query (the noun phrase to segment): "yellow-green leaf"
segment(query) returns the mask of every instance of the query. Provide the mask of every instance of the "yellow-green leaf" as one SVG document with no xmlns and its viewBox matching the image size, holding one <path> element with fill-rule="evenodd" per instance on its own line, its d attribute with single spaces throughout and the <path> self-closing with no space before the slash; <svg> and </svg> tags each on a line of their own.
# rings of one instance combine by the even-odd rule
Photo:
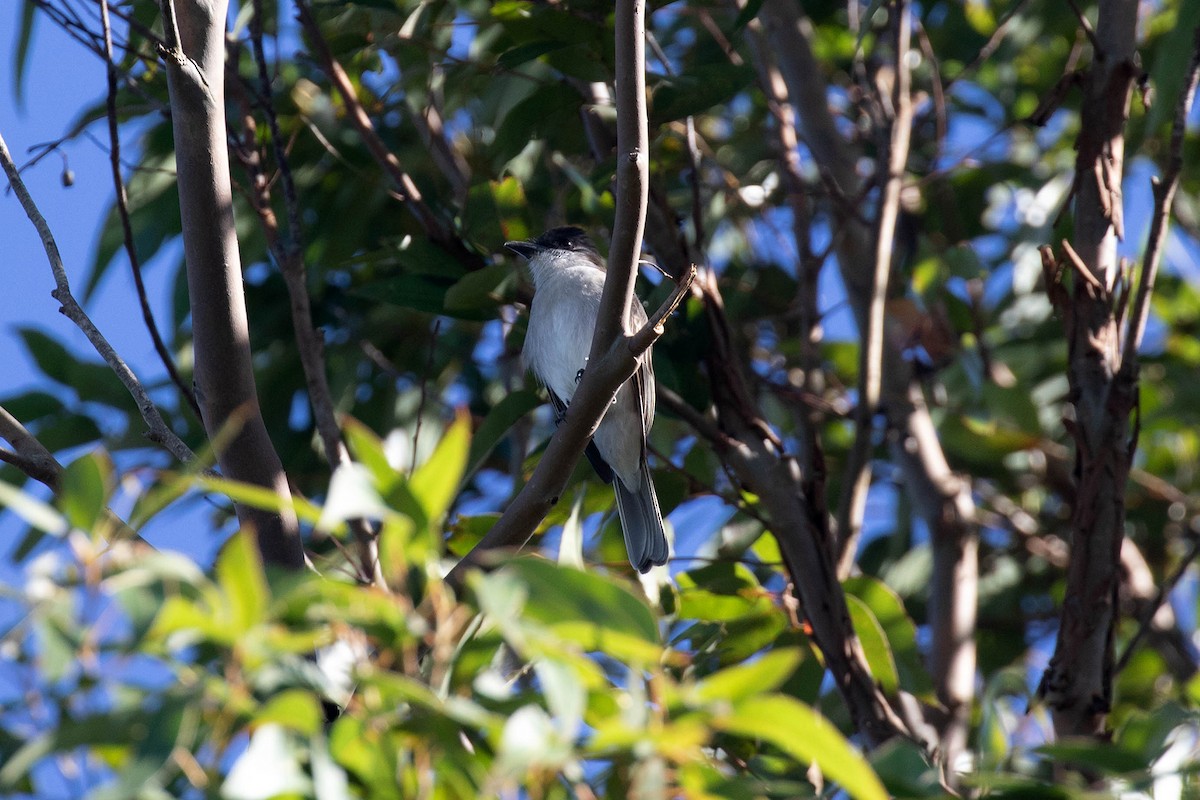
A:
<svg viewBox="0 0 1200 800">
<path fill-rule="evenodd" d="M 768 742 L 789 756 L 805 763 L 816 763 L 825 777 L 836 782 L 852 797 L 862 800 L 887 800 L 888 795 L 881 781 L 865 759 L 854 749 L 834 726 L 810 707 L 789 696 L 776 694 L 754 696 L 739 703 L 731 715 L 714 720 L 715 726 L 727 732 Z"/>
<path fill-rule="evenodd" d="M 435 522 L 443 517 L 457 493 L 459 483 L 467 463 L 471 434 L 471 421 L 468 413 L 462 412 L 447 430 L 428 460 L 414 472 L 409 483 L 409 488 L 431 522 Z"/>
<path fill-rule="evenodd" d="M 244 633 L 264 620 L 269 599 L 269 592 L 260 556 L 251 533 L 244 529 L 237 532 L 224 546 L 215 564 L 215 574 L 229 617 L 226 621 L 235 636 Z"/>
</svg>

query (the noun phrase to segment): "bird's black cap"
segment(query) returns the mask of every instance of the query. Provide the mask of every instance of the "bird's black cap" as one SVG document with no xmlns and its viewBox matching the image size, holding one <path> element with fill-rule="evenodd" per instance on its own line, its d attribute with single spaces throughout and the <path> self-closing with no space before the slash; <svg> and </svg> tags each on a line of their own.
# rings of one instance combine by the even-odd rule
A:
<svg viewBox="0 0 1200 800">
<path fill-rule="evenodd" d="M 528 259 L 537 253 L 546 250 L 564 250 L 584 253 L 592 257 L 596 261 L 600 261 L 599 252 L 585 230 L 576 226 L 563 226 L 550 229 L 532 241 L 507 241 L 504 247 Z"/>
</svg>

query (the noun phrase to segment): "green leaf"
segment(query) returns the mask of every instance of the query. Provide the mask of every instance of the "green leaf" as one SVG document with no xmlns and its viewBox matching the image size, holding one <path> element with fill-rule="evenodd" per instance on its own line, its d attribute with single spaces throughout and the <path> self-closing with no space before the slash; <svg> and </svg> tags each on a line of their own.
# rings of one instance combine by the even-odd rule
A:
<svg viewBox="0 0 1200 800">
<path fill-rule="evenodd" d="M 917 645 L 917 632 L 915 624 L 906 611 L 902 600 L 892 588 L 878 579 L 864 575 L 847 579 L 842 585 L 845 591 L 863 601 L 870 609 L 883 630 L 895 660 L 902 686 L 916 694 L 932 694 L 932 684 Z"/>
<path fill-rule="evenodd" d="M 775 691 L 793 674 L 803 658 L 802 651 L 794 647 L 769 651 L 750 663 L 739 664 L 714 673 L 699 683 L 694 690 L 695 699 L 700 702 L 726 701 L 735 703 L 760 693 Z"/>
<path fill-rule="evenodd" d="M 892 694 L 899 688 L 899 679 L 893 655 L 882 627 L 869 607 L 860 599 L 852 595 L 847 595 L 846 599 L 855 630 L 860 640 L 873 676 L 885 693 Z"/>
<path fill-rule="evenodd" d="M 58 341 L 37 329 L 25 327 L 17 330 L 31 356 L 43 374 L 60 384 L 73 389 L 82 400 L 98 402 L 125 411 L 136 411 L 132 398 L 109 367 L 100 363 L 80 360 Z"/>
<path fill-rule="evenodd" d="M 45 392 L 35 390 L 1 400 L 0 405 L 14 417 L 27 425 L 65 410 L 63 403 L 55 396 Z"/>
<path fill-rule="evenodd" d="M 425 512 L 426 517 L 431 523 L 435 523 L 444 517 L 458 491 L 458 487 L 467 463 L 471 434 L 470 416 L 466 413 L 460 413 L 453 424 L 448 428 L 429 459 L 415 470 L 409 482 L 410 490 Z"/>
<path fill-rule="evenodd" d="M 1077 768 L 1100 773 L 1106 775 L 1119 775 L 1145 773 L 1151 764 L 1142 754 L 1130 751 L 1118 745 L 1108 742 L 1071 740 L 1040 746 L 1036 751 L 1058 764 L 1069 764 Z"/>
<path fill-rule="evenodd" d="M 204 475 L 196 477 L 196 483 L 204 489 L 224 495 L 235 502 L 259 509 L 278 512 L 285 510 L 294 511 L 302 523 L 317 524 L 321 516 L 321 510 L 313 504 L 301 497 L 294 495 L 287 501 L 272 489 L 222 478 Z"/>
<path fill-rule="evenodd" d="M 28 64 L 29 48 L 33 41 L 36 19 L 36 6 L 33 0 L 23 0 L 19 29 L 16 39 L 13 62 L 13 91 L 19 109 L 24 108 L 23 93 L 25 71 Z"/>
<path fill-rule="evenodd" d="M 920 746 L 913 742 L 898 737 L 885 743 L 871 753 L 871 764 L 891 795 L 896 797 L 913 798 L 929 797 L 944 798 L 946 794 L 939 779 L 939 771 L 930 764 Z"/>
<path fill-rule="evenodd" d="M 0 506 L 8 508 L 32 526 L 44 532 L 57 537 L 65 536 L 71 527 L 69 521 L 53 507 L 8 484 L 0 482 Z"/>
<path fill-rule="evenodd" d="M 260 556 L 252 533 L 244 529 L 234 534 L 221 550 L 215 565 L 215 577 L 225 603 L 228 616 L 226 621 L 234 636 L 241 635 L 265 620 L 270 596 Z"/>
<path fill-rule="evenodd" d="M 290 689 L 277 694 L 264 704 L 254 717 L 255 726 L 274 723 L 302 734 L 311 736 L 317 734 L 323 725 L 324 717 L 320 703 L 313 693 L 299 689 Z"/>
<path fill-rule="evenodd" d="M 825 777 L 836 782 L 852 797 L 862 800 L 887 800 L 888 794 L 872 768 L 828 721 L 808 706 L 793 698 L 782 695 L 757 695 L 740 702 L 731 715 L 714 720 L 715 726 L 730 733 L 763 740 L 802 763 L 816 763 Z"/>
<path fill-rule="evenodd" d="M 493 312 L 502 300 L 505 287 L 513 281 L 515 274 L 514 267 L 502 263 L 489 266 L 467 274 L 447 290 L 444 297 L 444 306 L 447 311 L 486 311 Z"/>
<path fill-rule="evenodd" d="M 528 390 L 519 390 L 505 395 L 503 399 L 492 408 L 473 435 L 467 461 L 464 480 L 469 480 L 488 458 L 491 453 L 516 422 L 541 404 L 541 400 L 535 392 Z"/>
<path fill-rule="evenodd" d="M 728 100 L 751 84 L 755 76 L 752 67 L 728 64 L 701 65 L 684 74 L 662 79 L 654 89 L 651 116 L 659 124 L 679 119 L 699 113 Z"/>
<path fill-rule="evenodd" d="M 582 125 L 579 114 L 581 99 L 579 92 L 564 83 L 550 83 L 538 87 L 527 97 L 514 105 L 500 122 L 492 148 L 493 163 L 504 164 L 516 156 L 534 139 L 545 139 L 565 150 L 572 149 L 565 146 L 567 137 L 574 134 L 582 145 L 583 138 Z"/>
<path fill-rule="evenodd" d="M 349 448 L 355 459 L 371 472 L 382 492 L 387 493 L 384 488 L 396 479 L 397 472 L 388 461 L 382 440 L 365 424 L 353 418 L 347 417 L 343 423 L 342 429 Z"/>
<path fill-rule="evenodd" d="M 486 611 L 501 625 L 518 625 L 521 620 L 533 621 L 559 639 L 575 642 L 587 650 L 596 650 L 631 663 L 647 664 L 656 662 L 662 654 L 656 621 L 648 606 L 617 583 L 591 573 L 560 567 L 541 559 L 521 558 L 506 564 L 502 570 L 483 579 L 480 600 Z"/>
<path fill-rule="evenodd" d="M 91 531 L 104 511 L 113 488 L 115 471 L 112 462 L 103 451 L 96 451 L 80 457 L 66 467 L 62 475 L 61 484 L 56 500 L 56 504 L 73 526 L 84 531 Z"/>
<path fill-rule="evenodd" d="M 1175 109 L 1187 75 L 1187 68 L 1192 52 L 1192 41 L 1194 32 L 1200 23 L 1200 0 L 1182 0 L 1177 4 L 1176 21 L 1157 48 L 1157 55 L 1150 71 L 1155 97 L 1147 116 L 1147 134 L 1153 136 L 1159 125 L 1165 121 L 1173 119 Z"/>
<path fill-rule="evenodd" d="M 320 519 L 316 526 L 318 530 L 329 531 L 337 529 L 348 520 L 357 519 L 381 520 L 387 517 L 390 511 L 379 494 L 370 471 L 361 464 L 350 462 L 338 465 L 333 474 Z"/>
</svg>

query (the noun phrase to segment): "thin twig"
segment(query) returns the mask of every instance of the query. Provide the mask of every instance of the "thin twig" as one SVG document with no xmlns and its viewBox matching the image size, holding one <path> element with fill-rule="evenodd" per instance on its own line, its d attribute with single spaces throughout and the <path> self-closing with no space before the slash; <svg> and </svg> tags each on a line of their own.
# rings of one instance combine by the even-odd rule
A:
<svg viewBox="0 0 1200 800">
<path fill-rule="evenodd" d="M 1099 290 L 1104 290 L 1104 285 L 1092 272 L 1086 265 L 1080 256 L 1068 240 L 1063 239 L 1062 242 L 1063 249 L 1068 258 L 1068 262 L 1084 281 L 1094 289 Z"/>
<path fill-rule="evenodd" d="M 201 419 L 200 409 L 190 386 L 185 382 L 175 366 L 174 361 L 159 332 L 148 298 L 140 261 L 137 251 L 129 211 L 126 187 L 121 174 L 120 143 L 117 115 L 117 67 L 113 59 L 112 38 L 109 16 L 109 0 L 99 0 L 100 14 L 104 41 L 107 81 L 106 109 L 110 144 L 109 155 L 118 213 L 121 222 L 124 246 L 128 257 L 143 319 L 156 351 L 170 378 L 194 413 L 197 420 Z"/>
<path fill-rule="evenodd" d="M 190 462 L 196 456 L 168 426 L 139 380 L 100 332 L 72 294 L 64 265 L 55 240 L 45 219 L 37 207 L 17 171 L 6 143 L 0 135 L 0 163 L 24 210 L 40 236 L 54 276 L 56 287 L 51 294 L 61 305 L 60 311 L 80 329 L 133 397 L 143 418 L 149 429 L 149 438 L 162 445 L 181 461 Z"/>
<path fill-rule="evenodd" d="M 1154 618 L 1173 590 L 1200 553 L 1200 540 L 1192 539 L 1190 549 L 1171 575 L 1159 587 L 1154 598 L 1147 606 L 1134 635 L 1128 642 L 1114 667 L 1113 678 L 1119 675 L 1128 664 L 1133 654 L 1152 626 Z"/>
<path fill-rule="evenodd" d="M 1149 308 L 1168 228 L 1173 200 L 1183 166 L 1182 150 L 1188 114 L 1194 99 L 1200 77 L 1200 26 L 1194 34 L 1193 51 L 1184 88 L 1177 101 L 1172 129 L 1169 157 L 1162 179 L 1154 184 L 1154 212 L 1138 287 L 1125 333 L 1121 365 L 1123 369 L 1136 366 L 1137 351 L 1143 339 Z"/>
<path fill-rule="evenodd" d="M 1029 0 L 1017 0 L 1007 11 L 998 22 L 990 37 L 972 61 L 967 64 L 945 83 L 943 91 L 948 92 L 955 82 L 968 75 L 989 59 L 1003 40 L 1007 32 L 1008 26 Z"/>
<path fill-rule="evenodd" d="M 911 77 L 907 58 L 911 35 L 911 7 L 907 0 L 896 0 L 894 115 L 890 128 L 890 140 L 882 173 L 885 177 L 875 233 L 874 274 L 860 345 L 858 403 L 855 417 L 856 433 L 848 458 L 841 500 L 838 511 L 838 573 L 841 578 L 847 576 L 855 558 L 871 476 L 870 457 L 873 433 L 873 421 L 881 399 L 886 298 L 895 244 L 895 234 L 905 167 L 908 158 L 912 124 Z"/>
<path fill-rule="evenodd" d="M 1087 18 L 1078 5 L 1075 0 L 1067 0 L 1067 1 L 1078 20 L 1081 28 L 1093 47 L 1095 54 L 1102 57 L 1104 54 L 1104 50 L 1097 38 L 1096 33 L 1091 23 Z"/>
</svg>

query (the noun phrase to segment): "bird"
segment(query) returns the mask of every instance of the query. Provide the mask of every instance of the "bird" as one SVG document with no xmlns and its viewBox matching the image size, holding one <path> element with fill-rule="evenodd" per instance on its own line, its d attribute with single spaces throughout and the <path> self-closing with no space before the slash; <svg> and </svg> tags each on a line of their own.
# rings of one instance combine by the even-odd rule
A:
<svg viewBox="0 0 1200 800">
<path fill-rule="evenodd" d="M 535 286 L 523 351 L 525 365 L 546 388 L 557 419 L 561 422 L 586 366 L 606 276 L 606 264 L 584 229 L 574 226 L 553 228 L 532 240 L 506 242 L 504 247 L 526 259 Z M 636 373 L 622 385 L 584 453 L 601 479 L 612 484 L 630 563 L 640 573 L 647 573 L 651 567 L 666 564 L 669 552 L 663 521 L 647 461 L 647 439 L 655 414 L 655 386 L 650 350 L 641 355 Z M 630 310 L 630 322 L 636 329 L 648 322 L 645 310 L 635 301 Z"/>
</svg>

